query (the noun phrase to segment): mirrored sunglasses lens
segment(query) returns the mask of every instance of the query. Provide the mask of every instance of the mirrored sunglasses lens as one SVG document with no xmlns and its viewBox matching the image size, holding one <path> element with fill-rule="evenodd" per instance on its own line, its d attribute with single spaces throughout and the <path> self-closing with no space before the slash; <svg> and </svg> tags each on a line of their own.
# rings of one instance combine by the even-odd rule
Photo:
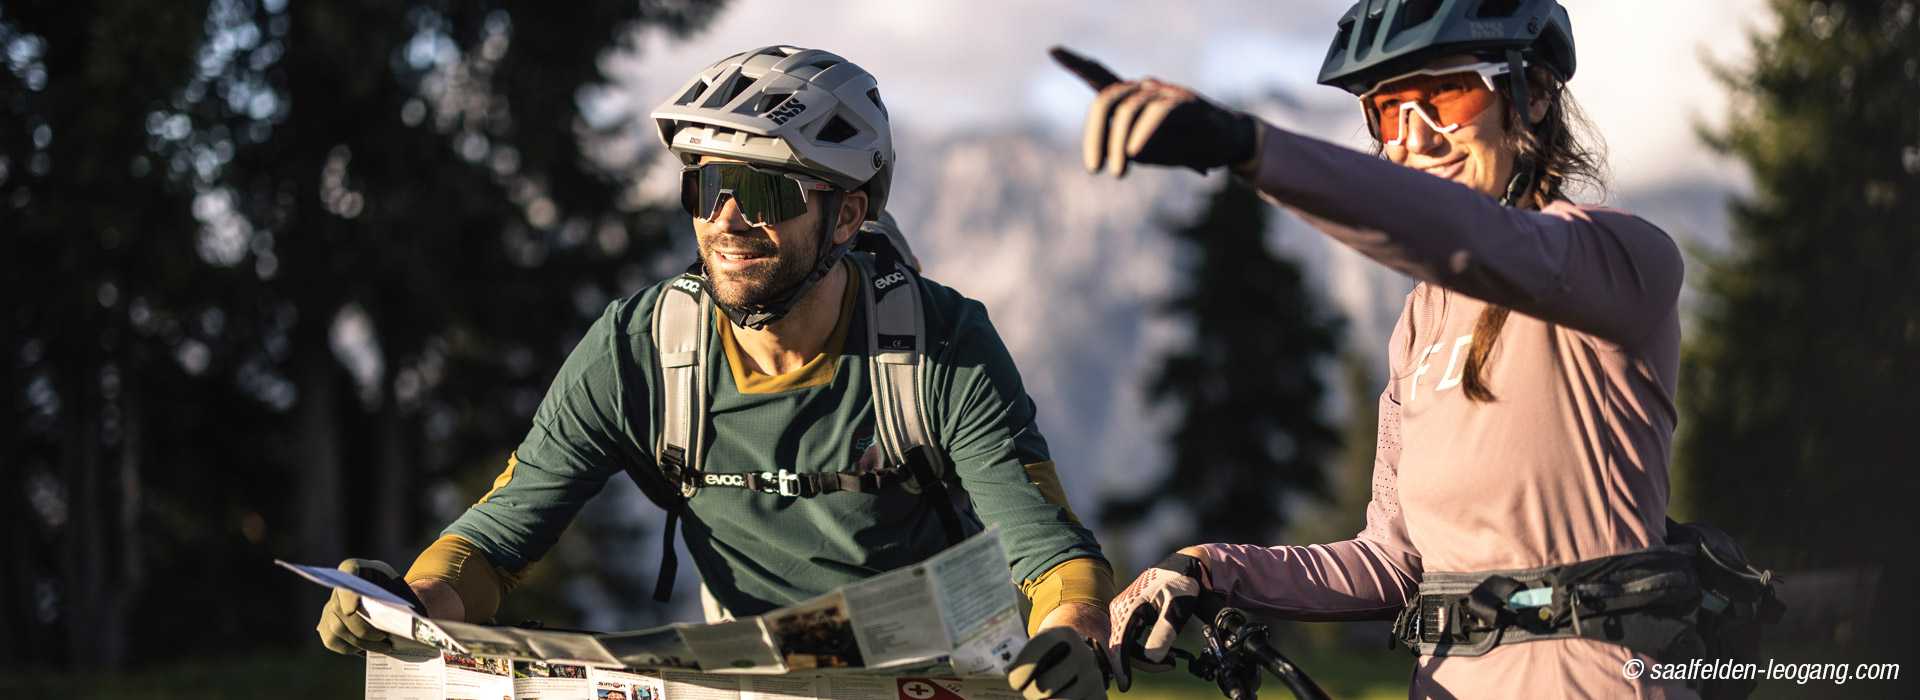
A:
<svg viewBox="0 0 1920 700">
<path fill-rule="evenodd" d="M 784 179 L 773 175 L 742 169 L 733 181 L 733 193 L 743 214 L 750 224 L 762 226 L 779 221 L 776 193 L 779 187 L 775 181 Z"/>
<path fill-rule="evenodd" d="M 707 218 L 710 212 L 702 209 L 701 184 L 701 173 L 697 170 L 684 170 L 682 176 L 681 206 L 687 214 L 696 218 Z"/>
<path fill-rule="evenodd" d="M 735 164 L 709 164 L 698 169 L 697 217 L 711 219 L 720 207 L 722 195 L 733 198 L 742 216 L 749 225 L 762 226 L 778 223 L 797 216 L 806 210 L 805 198 L 799 183 L 782 175 L 754 170 L 747 166 Z"/>
</svg>

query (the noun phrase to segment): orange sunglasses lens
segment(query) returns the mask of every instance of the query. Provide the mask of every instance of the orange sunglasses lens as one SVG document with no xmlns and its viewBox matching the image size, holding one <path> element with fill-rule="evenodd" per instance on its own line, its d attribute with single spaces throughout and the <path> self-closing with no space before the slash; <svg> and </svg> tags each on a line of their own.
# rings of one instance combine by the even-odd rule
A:
<svg viewBox="0 0 1920 700">
<path fill-rule="evenodd" d="M 1458 72 L 1438 75 L 1413 76 L 1384 85 L 1366 99 L 1370 119 L 1376 127 L 1376 137 L 1385 142 L 1399 142 L 1403 137 L 1401 132 L 1406 120 L 1402 118 L 1403 104 L 1411 103 L 1437 126 L 1449 127 L 1470 121 L 1495 102 L 1495 94 L 1475 72 Z"/>
</svg>

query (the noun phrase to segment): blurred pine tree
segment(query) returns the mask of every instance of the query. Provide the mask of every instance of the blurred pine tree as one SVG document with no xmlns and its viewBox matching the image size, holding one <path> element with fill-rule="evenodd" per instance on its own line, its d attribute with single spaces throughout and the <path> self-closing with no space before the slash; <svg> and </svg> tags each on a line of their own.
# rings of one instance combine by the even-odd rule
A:
<svg viewBox="0 0 1920 700">
<path fill-rule="evenodd" d="M 1704 135 L 1713 146 L 1745 163 L 1753 177 L 1753 193 L 1732 204 L 1732 252 L 1709 259 L 1694 283 L 1701 302 L 1685 346 L 1675 484 L 1681 513 L 1721 525 L 1744 541 L 1756 561 L 1790 571 L 1847 566 L 1879 571 L 1879 595 L 1869 614 L 1883 641 L 1912 649 L 1908 624 L 1916 618 L 1911 535 L 1920 529 L 1911 499 L 1920 489 L 1920 459 L 1910 442 L 1920 388 L 1920 130 L 1920 10 L 1913 1 L 1773 1 L 1774 24 L 1752 35 L 1753 63 L 1717 69 L 1736 96 L 1736 108 L 1725 129 Z M 1848 621 L 1835 619 L 1813 643 L 1849 641 Z"/>
<path fill-rule="evenodd" d="M 1150 395 L 1177 408 L 1181 414 L 1169 440 L 1174 463 L 1158 483 L 1133 488 L 1102 504 L 1102 522 L 1122 529 L 1148 520 L 1162 506 L 1178 509 L 1177 529 L 1154 531 L 1160 541 L 1148 560 L 1121 564 L 1142 567 L 1171 549 L 1200 542 L 1271 543 L 1287 522 L 1289 497 L 1326 497 L 1325 471 L 1341 440 L 1322 416 L 1323 373 L 1333 361 L 1341 323 L 1322 310 L 1311 296 L 1296 264 L 1272 252 L 1265 237 L 1272 207 L 1242 183 L 1229 179 L 1214 194 L 1197 220 L 1171 233 L 1191 251 L 1183 288 L 1165 309 L 1191 322 L 1190 344 L 1167 358 L 1150 383 Z"/>
<path fill-rule="evenodd" d="M 442 524 L 428 506 L 453 475 L 500 469 L 559 364 L 605 303 L 650 279 L 678 218 L 633 195 L 638 160 L 651 154 L 644 107 L 609 98 L 600 62 L 610 49 L 637 50 L 636 32 L 688 33 L 705 25 L 719 3 L 670 0 L 290 3 L 285 0 L 210 0 L 198 3 L 8 2 L 0 12 L 0 279 L 8 294 L 0 319 L 0 432 L 9 448 L 6 564 L 0 578 L 0 662 L 109 669 L 134 661 L 296 640 L 310 644 L 314 596 L 265 564 L 268 556 L 327 562 L 349 553 L 405 562 Z"/>
</svg>

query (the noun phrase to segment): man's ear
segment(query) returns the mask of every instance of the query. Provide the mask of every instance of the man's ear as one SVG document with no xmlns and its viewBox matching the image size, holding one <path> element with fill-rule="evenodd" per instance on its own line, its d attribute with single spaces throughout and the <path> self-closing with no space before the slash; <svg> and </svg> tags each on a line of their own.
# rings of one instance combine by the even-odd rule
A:
<svg viewBox="0 0 1920 700">
<path fill-rule="evenodd" d="M 850 241 L 866 219 L 867 207 L 869 203 L 868 194 L 863 191 L 853 191 L 842 197 L 839 209 L 839 216 L 833 239 L 836 245 Z"/>
</svg>

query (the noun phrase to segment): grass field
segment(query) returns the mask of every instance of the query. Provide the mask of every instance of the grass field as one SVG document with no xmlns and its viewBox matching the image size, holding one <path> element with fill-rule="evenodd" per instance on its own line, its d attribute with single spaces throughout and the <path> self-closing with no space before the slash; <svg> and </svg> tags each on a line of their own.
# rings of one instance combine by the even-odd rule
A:
<svg viewBox="0 0 1920 700">
<path fill-rule="evenodd" d="M 363 662 L 355 657 L 338 656 L 316 649 L 308 650 L 279 650 L 215 660 L 198 660 L 114 675 L 22 673 L 0 674 L 0 698 L 79 700 L 307 700 L 352 700 L 363 696 Z M 1406 698 L 1411 658 L 1401 650 L 1331 651 L 1305 647 L 1287 651 L 1333 698 L 1371 700 Z M 1910 681 L 1876 682 L 1859 681 L 1837 686 L 1825 683 L 1762 683 L 1753 698 L 1761 699 L 1914 697 Z M 1142 674 L 1132 691 L 1115 697 L 1176 700 L 1211 700 L 1223 697 L 1215 687 L 1180 670 L 1161 674 Z M 1261 687 L 1265 698 L 1286 699 L 1292 697 L 1277 682 L 1269 681 Z M 1784 651 L 1774 658 L 1825 661 L 1827 654 Z M 1872 658 L 1865 654 L 1850 657 L 1859 660 Z"/>
<path fill-rule="evenodd" d="M 215 660 L 199 660 L 116 675 L 8 674 L 0 683 L 0 698 L 41 698 L 67 700 L 258 700 L 349 700 L 363 696 L 363 662 L 357 658 L 337 656 L 314 648 L 311 652 L 273 652 Z M 1373 656 L 1299 654 L 1294 659 L 1336 698 L 1405 698 L 1406 655 L 1384 651 L 1377 661 Z M 1223 697 L 1211 683 L 1202 681 L 1182 671 L 1142 675 L 1141 682 L 1122 698 L 1197 700 Z M 1289 698 L 1282 686 L 1270 683 L 1261 688 L 1272 698 Z M 1376 661 L 1390 662 L 1390 669 Z"/>
</svg>

